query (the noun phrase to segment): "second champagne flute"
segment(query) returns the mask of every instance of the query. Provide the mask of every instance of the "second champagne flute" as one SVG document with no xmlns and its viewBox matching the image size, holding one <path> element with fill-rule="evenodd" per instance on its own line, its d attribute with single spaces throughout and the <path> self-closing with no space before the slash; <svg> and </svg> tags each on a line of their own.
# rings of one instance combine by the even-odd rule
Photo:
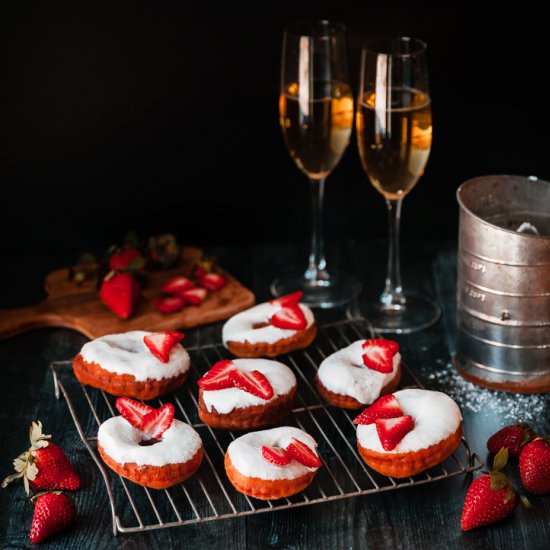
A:
<svg viewBox="0 0 550 550">
<path fill-rule="evenodd" d="M 382 332 L 401 333 L 410 333 L 429 326 L 437 321 L 441 312 L 439 306 L 429 298 L 412 293 L 405 293 L 401 282 L 399 248 L 400 217 L 403 199 L 415 186 L 424 171 L 430 153 L 432 140 L 432 121 L 426 55 L 426 44 L 420 40 L 407 37 L 373 39 L 363 47 L 357 113 L 357 137 L 362 165 L 372 184 L 385 200 L 389 217 L 389 240 L 387 274 L 384 289 L 377 303 L 371 304 L 366 309 L 366 316 L 374 328 Z"/>
<path fill-rule="evenodd" d="M 310 179 L 312 204 L 312 225 L 311 248 L 308 267 L 305 272 L 290 274 L 275 280 L 271 286 L 272 294 L 278 296 L 301 290 L 304 294 L 302 300 L 306 304 L 319 307 L 330 307 L 346 303 L 359 294 L 361 286 L 358 280 L 347 274 L 332 272 L 327 269 L 322 233 L 322 212 L 325 180 L 337 165 L 348 145 L 353 123 L 353 96 L 349 85 L 345 28 L 342 24 L 326 21 L 314 21 L 290 24 L 284 31 L 281 73 L 281 90 L 279 102 L 280 122 L 287 148 L 298 167 Z"/>
</svg>

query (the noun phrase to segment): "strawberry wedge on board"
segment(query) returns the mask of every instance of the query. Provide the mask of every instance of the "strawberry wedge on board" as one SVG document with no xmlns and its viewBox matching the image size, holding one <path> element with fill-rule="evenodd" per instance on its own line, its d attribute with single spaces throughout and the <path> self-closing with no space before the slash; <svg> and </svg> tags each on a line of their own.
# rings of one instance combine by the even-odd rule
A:
<svg viewBox="0 0 550 550">
<path fill-rule="evenodd" d="M 198 277 L 198 281 L 200 285 L 210 291 L 216 291 L 222 288 L 226 284 L 226 280 L 224 276 L 218 273 L 213 272 L 209 273 L 206 273 Z"/>
<path fill-rule="evenodd" d="M 178 295 L 182 298 L 187 302 L 192 305 L 198 305 L 203 302 L 209 292 L 204 288 L 196 287 L 182 292 Z"/>
<path fill-rule="evenodd" d="M 169 294 L 178 294 L 186 290 L 194 288 L 195 284 L 188 278 L 184 276 L 177 276 L 170 279 L 164 284 L 162 288 L 162 292 Z"/>
<path fill-rule="evenodd" d="M 156 309 L 162 313 L 173 313 L 181 310 L 185 306 L 186 302 L 184 298 L 179 295 L 172 295 L 172 296 L 160 298 L 155 300 L 154 303 Z"/>
</svg>

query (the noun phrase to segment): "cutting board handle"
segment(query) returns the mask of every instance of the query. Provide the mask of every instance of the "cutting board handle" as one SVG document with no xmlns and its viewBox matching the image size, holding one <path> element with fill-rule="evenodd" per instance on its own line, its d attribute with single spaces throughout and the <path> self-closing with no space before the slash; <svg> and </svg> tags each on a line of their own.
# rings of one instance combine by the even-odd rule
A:
<svg viewBox="0 0 550 550">
<path fill-rule="evenodd" d="M 0 310 L 0 339 L 6 338 L 35 328 L 52 327 L 61 327 L 66 326 L 70 328 L 70 321 L 65 319 L 63 315 L 52 309 L 51 305 L 47 300 L 34 306 L 12 309 L 6 309 Z"/>
</svg>

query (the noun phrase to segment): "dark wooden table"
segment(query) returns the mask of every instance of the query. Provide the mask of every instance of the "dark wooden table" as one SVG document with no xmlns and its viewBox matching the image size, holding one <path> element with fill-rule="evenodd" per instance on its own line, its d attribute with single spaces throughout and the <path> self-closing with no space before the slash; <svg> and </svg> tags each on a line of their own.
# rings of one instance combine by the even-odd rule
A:
<svg viewBox="0 0 550 550">
<path fill-rule="evenodd" d="M 0 342 L 0 363 L 2 370 L 0 393 L 0 472 L 2 477 L 10 472 L 11 460 L 27 446 L 27 432 L 30 421 L 39 417 L 64 448 L 83 478 L 83 487 L 75 496 L 78 512 L 78 523 L 74 528 L 53 538 L 45 547 L 52 548 L 246 548 L 481 548 L 550 548 L 550 497 L 532 498 L 536 508 L 528 510 L 519 507 L 511 517 L 491 527 L 462 534 L 459 524 L 468 478 L 462 476 L 426 485 L 289 510 L 139 534 L 113 536 L 105 490 L 94 464 L 83 447 L 63 401 L 52 402 L 51 376 L 46 373 L 50 361 L 72 358 L 87 340 L 75 332 L 59 329 L 35 331 Z M 489 435 L 514 419 L 528 419 L 535 429 L 550 432 L 550 396 L 517 396 L 479 389 L 463 382 L 454 375 L 450 363 L 454 339 L 455 243 L 404 245 L 403 250 L 404 284 L 408 287 L 435 297 L 444 307 L 444 319 L 430 329 L 399 339 L 405 361 L 428 387 L 451 392 L 461 406 L 464 418 L 464 430 L 473 450 L 486 460 L 485 442 Z M 307 252 L 293 246 L 214 248 L 222 264 L 256 292 L 259 302 L 268 299 L 269 282 L 279 269 L 290 263 L 302 264 Z M 61 251 L 44 254 L 13 253 L 7 256 L 0 288 L 0 308 L 27 305 L 41 299 L 41 280 L 49 270 L 73 262 L 76 251 Z M 365 286 L 364 299 L 373 299 L 379 291 L 384 277 L 385 247 L 380 242 L 358 243 L 334 243 L 328 257 L 334 266 L 340 265 L 360 276 Z M 22 487 L 0 491 L 0 536 L 5 548 L 31 548 L 28 536 L 33 507 L 24 496 Z M 202 342 L 219 338 L 219 325 L 200 328 Z M 319 313 L 320 322 L 344 318 L 345 309 Z"/>
</svg>

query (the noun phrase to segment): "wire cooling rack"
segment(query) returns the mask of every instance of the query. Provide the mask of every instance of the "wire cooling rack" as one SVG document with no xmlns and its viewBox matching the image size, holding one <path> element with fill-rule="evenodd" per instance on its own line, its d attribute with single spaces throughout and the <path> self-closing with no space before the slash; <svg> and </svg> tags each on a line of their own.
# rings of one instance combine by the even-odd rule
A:
<svg viewBox="0 0 550 550">
<path fill-rule="evenodd" d="M 331 501 L 362 495 L 398 489 L 437 481 L 480 469 L 483 464 L 477 456 L 471 453 L 467 441 L 463 438 L 459 449 L 443 463 L 413 477 L 396 479 L 378 474 L 364 463 L 356 449 L 355 427 L 351 420 L 358 414 L 330 406 L 319 397 L 315 389 L 314 378 L 319 364 L 326 356 L 358 339 L 371 337 L 372 333 L 363 321 L 353 320 L 326 325 L 320 328 L 314 344 L 307 348 L 278 358 L 293 369 L 298 378 L 298 394 L 292 414 L 278 424 L 296 426 L 311 434 L 318 443 L 318 451 L 323 464 L 311 485 L 301 493 L 288 498 L 263 501 L 251 498 L 236 491 L 226 477 L 223 462 L 225 451 L 230 442 L 241 434 L 230 431 L 213 429 L 201 422 L 197 414 L 197 379 L 217 361 L 230 356 L 221 344 L 186 346 L 190 354 L 192 368 L 187 382 L 175 392 L 150 404 L 157 406 L 165 402 L 172 402 L 176 409 L 176 416 L 192 425 L 202 438 L 205 450 L 203 463 L 197 472 L 183 483 L 164 490 L 151 490 L 128 481 L 105 466 L 97 452 L 97 429 L 102 422 L 117 413 L 114 404 L 116 398 L 102 391 L 81 385 L 73 375 L 70 360 L 51 363 L 57 398 L 64 397 L 81 439 L 94 461 L 104 481 L 111 509 L 113 533 L 129 533 L 237 517 Z M 423 387 L 412 372 L 404 364 L 400 387 Z"/>
</svg>

